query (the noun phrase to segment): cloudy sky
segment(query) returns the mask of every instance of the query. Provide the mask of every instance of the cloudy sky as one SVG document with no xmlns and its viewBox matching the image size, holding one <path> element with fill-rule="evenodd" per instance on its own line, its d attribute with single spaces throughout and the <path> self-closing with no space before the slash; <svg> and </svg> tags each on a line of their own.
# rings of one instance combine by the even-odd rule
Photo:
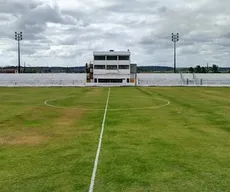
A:
<svg viewBox="0 0 230 192">
<path fill-rule="evenodd" d="M 22 62 L 32 66 L 82 66 L 91 60 L 93 51 L 103 51 L 112 49 L 117 50 L 125 50 L 130 49 L 132 56 L 132 61 L 140 65 L 150 65 L 173 66 L 173 44 L 171 40 L 171 32 L 180 33 L 180 40 L 177 45 L 177 60 L 180 67 L 210 64 L 214 63 L 223 67 L 230 66 L 230 0 L 111 0 L 0 0 L 0 66 L 13 65 L 17 65 L 17 43 L 14 39 L 14 31 L 22 31 L 24 40 L 21 42 Z"/>
</svg>

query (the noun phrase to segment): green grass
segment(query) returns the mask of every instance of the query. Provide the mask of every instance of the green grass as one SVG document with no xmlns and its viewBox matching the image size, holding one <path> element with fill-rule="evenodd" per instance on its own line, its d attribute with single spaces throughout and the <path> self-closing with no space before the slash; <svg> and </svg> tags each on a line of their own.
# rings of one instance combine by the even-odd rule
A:
<svg viewBox="0 0 230 192">
<path fill-rule="evenodd" d="M 230 191 L 230 88 L 178 88 L 174 87 L 136 88 L 111 88 L 111 92 L 106 120 L 102 146 L 95 183 L 95 192 L 120 191 L 198 191 L 205 192 Z M 0 191 L 6 192 L 33 191 L 37 192 L 60 191 L 70 192 L 75 191 L 88 191 L 101 128 L 108 91 L 108 88 L 0 88 Z M 116 110 L 119 109 L 162 106 L 168 102 L 164 100 L 169 100 L 171 104 L 162 108 L 133 110 Z M 67 108 L 54 108 L 45 106 L 44 101 L 50 99 L 49 104 Z"/>
</svg>

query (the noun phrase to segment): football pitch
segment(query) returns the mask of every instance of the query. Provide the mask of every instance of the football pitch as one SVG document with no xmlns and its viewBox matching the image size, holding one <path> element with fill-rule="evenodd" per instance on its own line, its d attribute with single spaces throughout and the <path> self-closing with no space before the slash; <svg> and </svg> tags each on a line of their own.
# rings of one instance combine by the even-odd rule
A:
<svg viewBox="0 0 230 192">
<path fill-rule="evenodd" d="M 0 88 L 0 192 L 52 192 L 50 191 L 61 192 L 89 191 L 91 187 L 96 192 L 165 192 L 178 191 L 223 192 L 230 191 L 230 88 L 160 87 L 134 87 L 88 88 Z"/>
</svg>

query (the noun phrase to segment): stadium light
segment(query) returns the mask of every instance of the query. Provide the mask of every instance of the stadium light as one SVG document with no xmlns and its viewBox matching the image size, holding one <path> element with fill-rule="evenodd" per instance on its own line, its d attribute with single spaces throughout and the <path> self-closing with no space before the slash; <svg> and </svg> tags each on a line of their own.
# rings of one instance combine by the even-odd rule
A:
<svg viewBox="0 0 230 192">
<path fill-rule="evenodd" d="M 176 34 L 172 33 L 172 40 L 174 43 L 174 73 L 176 73 L 176 42 L 180 41 L 179 40 L 179 33 Z"/>
<path fill-rule="evenodd" d="M 18 41 L 18 73 L 22 72 L 21 71 L 20 60 L 20 42 L 22 39 L 22 32 L 17 33 L 19 32 L 15 32 L 15 40 Z"/>
</svg>

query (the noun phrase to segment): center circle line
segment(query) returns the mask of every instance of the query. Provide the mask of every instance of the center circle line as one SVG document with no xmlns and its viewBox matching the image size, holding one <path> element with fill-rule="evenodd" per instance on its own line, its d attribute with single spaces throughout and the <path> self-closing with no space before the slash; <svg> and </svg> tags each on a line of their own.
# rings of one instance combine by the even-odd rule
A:
<svg viewBox="0 0 230 192">
<path fill-rule="evenodd" d="M 121 111 L 136 110 L 153 109 L 155 109 L 165 107 L 171 104 L 169 100 L 164 99 L 160 98 L 152 97 L 153 98 L 167 102 L 164 104 L 155 106 L 143 107 L 139 107 L 123 108 L 108 108 L 108 111 Z M 51 104 L 48 102 L 51 101 L 58 100 L 64 98 L 69 98 L 74 96 L 66 96 L 68 97 L 63 97 L 56 99 L 49 99 L 45 101 L 44 102 L 45 105 L 49 107 L 57 108 L 62 109 L 73 109 L 89 111 L 100 111 L 105 109 L 99 108 L 93 108 L 89 109 L 85 108 L 71 107 L 59 106 Z M 136 97 L 140 97 L 149 98 L 151 97 L 139 96 L 133 96 Z"/>
</svg>

